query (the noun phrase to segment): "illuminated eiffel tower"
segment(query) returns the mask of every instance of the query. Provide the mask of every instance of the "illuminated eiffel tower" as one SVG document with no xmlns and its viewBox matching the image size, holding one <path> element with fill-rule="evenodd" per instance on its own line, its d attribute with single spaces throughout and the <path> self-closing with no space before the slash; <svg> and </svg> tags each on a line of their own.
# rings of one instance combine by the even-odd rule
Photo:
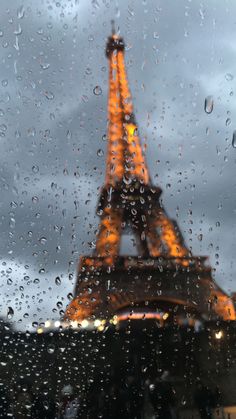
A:
<svg viewBox="0 0 236 419">
<path fill-rule="evenodd" d="M 74 296 L 65 313 L 65 319 L 78 322 L 87 319 L 111 319 L 113 315 L 132 311 L 135 319 L 135 308 L 148 318 L 152 315 L 166 318 L 176 313 L 188 314 L 196 318 L 203 317 L 207 319 L 234 319 L 235 315 L 232 301 L 217 285 L 211 275 L 211 268 L 205 264 L 207 257 L 194 257 L 186 247 L 176 222 L 169 218 L 160 201 L 161 189 L 152 184 L 140 142 L 126 73 L 124 55 L 124 40 L 114 32 L 108 39 L 106 50 L 109 66 L 108 127 L 108 145 L 105 184 L 102 189 L 97 209 L 97 213 L 101 219 L 94 255 L 81 257 Z M 131 228 L 137 240 L 138 256 L 120 256 L 121 234 L 127 227 Z"/>
</svg>

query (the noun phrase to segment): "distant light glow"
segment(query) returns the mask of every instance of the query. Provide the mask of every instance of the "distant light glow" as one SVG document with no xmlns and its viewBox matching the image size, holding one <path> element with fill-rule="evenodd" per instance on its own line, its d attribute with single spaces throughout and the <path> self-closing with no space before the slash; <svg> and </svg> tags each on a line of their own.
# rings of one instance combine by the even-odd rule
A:
<svg viewBox="0 0 236 419">
<path fill-rule="evenodd" d="M 165 313 L 163 316 L 163 313 L 151 312 L 137 312 L 131 313 L 130 312 L 126 313 L 118 314 L 116 317 L 116 322 L 119 321 L 123 321 L 131 319 L 134 320 L 154 319 L 161 320 L 163 319 L 165 314 L 167 314 L 167 315 L 166 319 L 168 317 L 168 313 Z M 113 324 L 115 324 L 114 321 L 113 319 Z"/>
<path fill-rule="evenodd" d="M 46 328 L 50 327 L 51 323 L 51 322 L 47 320 L 45 323 L 45 328 Z"/>
<path fill-rule="evenodd" d="M 37 329 L 37 333 L 40 334 L 42 334 L 44 330 L 41 326 L 40 328 Z"/>
<path fill-rule="evenodd" d="M 84 319 L 83 321 L 82 319 L 81 326 L 83 328 L 87 328 L 89 324 L 88 320 Z"/>
<path fill-rule="evenodd" d="M 61 321 L 55 321 L 54 325 L 55 327 L 59 327 L 61 323 L 59 322 Z"/>
<path fill-rule="evenodd" d="M 219 340 L 223 337 L 223 331 L 221 330 L 217 331 L 219 332 L 215 332 L 215 338 Z"/>
<path fill-rule="evenodd" d="M 97 318 L 94 322 L 94 326 L 97 327 L 101 326 L 102 325 L 102 321 L 98 319 Z"/>
<path fill-rule="evenodd" d="M 116 325 L 118 322 L 117 316 L 116 315 L 114 316 L 113 317 L 110 321 L 110 323 Z"/>
<path fill-rule="evenodd" d="M 105 328 L 103 324 L 101 324 L 97 329 L 100 331 L 104 331 Z"/>
</svg>

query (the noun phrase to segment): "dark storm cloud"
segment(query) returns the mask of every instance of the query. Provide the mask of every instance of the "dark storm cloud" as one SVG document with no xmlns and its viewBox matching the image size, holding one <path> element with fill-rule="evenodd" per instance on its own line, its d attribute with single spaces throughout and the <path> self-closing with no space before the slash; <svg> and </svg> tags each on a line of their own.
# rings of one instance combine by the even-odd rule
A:
<svg viewBox="0 0 236 419">
<path fill-rule="evenodd" d="M 234 90 L 235 74 L 234 56 L 236 52 L 234 43 L 235 31 L 234 17 L 236 7 L 233 1 L 226 1 L 216 5 L 214 1 L 203 2 L 182 0 L 175 6 L 172 0 L 148 1 L 85 1 L 37 2 L 29 1 L 1 2 L 1 69 L 0 116 L 1 146 L 0 161 L 1 201 L 2 314 L 6 315 L 6 306 L 15 308 L 15 319 L 20 325 L 60 316 L 56 304 L 60 300 L 65 308 L 68 293 L 73 289 L 74 279 L 68 280 L 69 273 L 75 273 L 79 254 L 91 253 L 98 222 L 95 211 L 99 190 L 104 178 L 106 143 L 103 139 L 106 131 L 107 64 L 104 52 L 105 39 L 110 32 L 110 20 L 114 17 L 126 42 L 126 64 L 142 141 L 147 147 L 146 156 L 153 182 L 163 188 L 163 202 L 170 217 L 177 218 L 187 244 L 192 247 L 194 254 L 209 254 L 211 263 L 216 270 L 216 279 L 227 289 L 234 289 L 236 268 L 234 264 L 235 206 L 235 181 L 234 176 L 236 155 L 231 143 L 236 106 Z M 214 97 L 214 111 L 208 116 L 204 111 L 204 100 L 209 94 Z M 93 90 L 96 85 L 101 86 L 101 95 L 94 95 Z M 62 277 L 61 285 L 57 286 L 54 279 L 58 275 Z"/>
</svg>

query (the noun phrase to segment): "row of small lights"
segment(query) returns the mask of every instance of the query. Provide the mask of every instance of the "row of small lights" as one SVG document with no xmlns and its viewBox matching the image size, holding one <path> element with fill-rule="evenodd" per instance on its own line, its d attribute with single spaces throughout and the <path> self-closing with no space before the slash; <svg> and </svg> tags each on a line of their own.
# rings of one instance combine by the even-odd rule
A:
<svg viewBox="0 0 236 419">
<path fill-rule="evenodd" d="M 115 315 L 108 323 L 106 320 L 96 319 L 94 321 L 90 321 L 86 319 L 82 320 L 79 324 L 77 321 L 66 322 L 62 322 L 58 320 L 54 322 L 50 321 L 46 321 L 44 325 L 37 328 L 37 334 L 42 334 L 46 329 L 53 328 L 58 328 L 60 327 L 64 329 L 72 328 L 75 329 L 96 329 L 102 332 L 108 324 L 116 326 L 120 321 L 124 320 L 128 320 L 132 316 L 123 315 L 119 316 Z M 224 335 L 222 330 L 219 330 L 214 333 L 214 335 L 217 340 L 221 340 Z M 166 321 L 169 316 L 168 313 L 164 313 L 161 318 Z M 136 317 L 132 315 L 133 319 Z"/>
<path fill-rule="evenodd" d="M 85 319 L 80 322 L 75 321 L 67 322 L 60 321 L 58 320 L 54 322 L 47 320 L 44 325 L 37 328 L 37 333 L 42 334 L 46 329 L 53 328 L 57 328 L 61 327 L 63 329 L 73 328 L 74 329 L 96 329 L 99 331 L 103 331 L 108 324 L 116 326 L 119 322 L 131 319 L 135 320 L 144 319 L 150 319 L 165 320 L 169 317 L 168 313 L 123 313 L 125 314 L 115 315 L 107 322 L 106 320 L 96 319 L 92 321 Z"/>
<path fill-rule="evenodd" d="M 37 328 L 37 334 L 41 334 L 50 328 L 59 328 L 66 329 L 70 328 L 77 329 L 96 329 L 100 331 L 102 331 L 105 329 L 107 322 L 106 320 L 96 319 L 94 321 L 90 321 L 86 319 L 85 319 L 80 322 L 75 321 L 67 322 L 60 321 L 58 320 L 54 322 L 50 321 L 46 321 L 44 325 Z M 118 322 L 115 315 L 109 322 L 111 324 L 116 325 Z"/>
</svg>

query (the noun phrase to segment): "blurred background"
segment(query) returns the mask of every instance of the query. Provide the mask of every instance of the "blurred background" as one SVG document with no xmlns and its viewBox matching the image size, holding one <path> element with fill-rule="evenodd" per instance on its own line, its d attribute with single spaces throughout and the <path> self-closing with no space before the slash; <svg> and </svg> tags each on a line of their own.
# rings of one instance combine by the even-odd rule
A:
<svg viewBox="0 0 236 419">
<path fill-rule="evenodd" d="M 153 182 L 163 189 L 162 199 L 169 216 L 177 219 L 186 242 L 195 255 L 209 255 L 217 282 L 229 293 L 236 290 L 234 245 L 236 230 L 235 172 L 236 150 L 232 135 L 236 129 L 235 108 L 236 3 L 232 0 L 218 2 L 212 1 L 171 0 L 115 1 L 102 0 L 58 1 L 49 0 L 38 2 L 28 0 L 11 2 L 2 0 L 0 6 L 0 175 L 1 189 L 0 212 L 0 253 L 1 261 L 0 304 L 1 316 L 22 330 L 35 328 L 42 321 L 60 318 L 71 297 L 76 276 L 77 262 L 80 255 L 91 254 L 94 247 L 98 222 L 95 212 L 98 195 L 104 179 L 105 168 L 108 71 L 104 50 L 107 36 L 111 33 L 111 19 L 115 19 L 115 24 L 126 42 L 126 65 L 141 138 Z M 132 253 L 133 242 L 127 236 L 122 244 L 124 253 Z"/>
</svg>

